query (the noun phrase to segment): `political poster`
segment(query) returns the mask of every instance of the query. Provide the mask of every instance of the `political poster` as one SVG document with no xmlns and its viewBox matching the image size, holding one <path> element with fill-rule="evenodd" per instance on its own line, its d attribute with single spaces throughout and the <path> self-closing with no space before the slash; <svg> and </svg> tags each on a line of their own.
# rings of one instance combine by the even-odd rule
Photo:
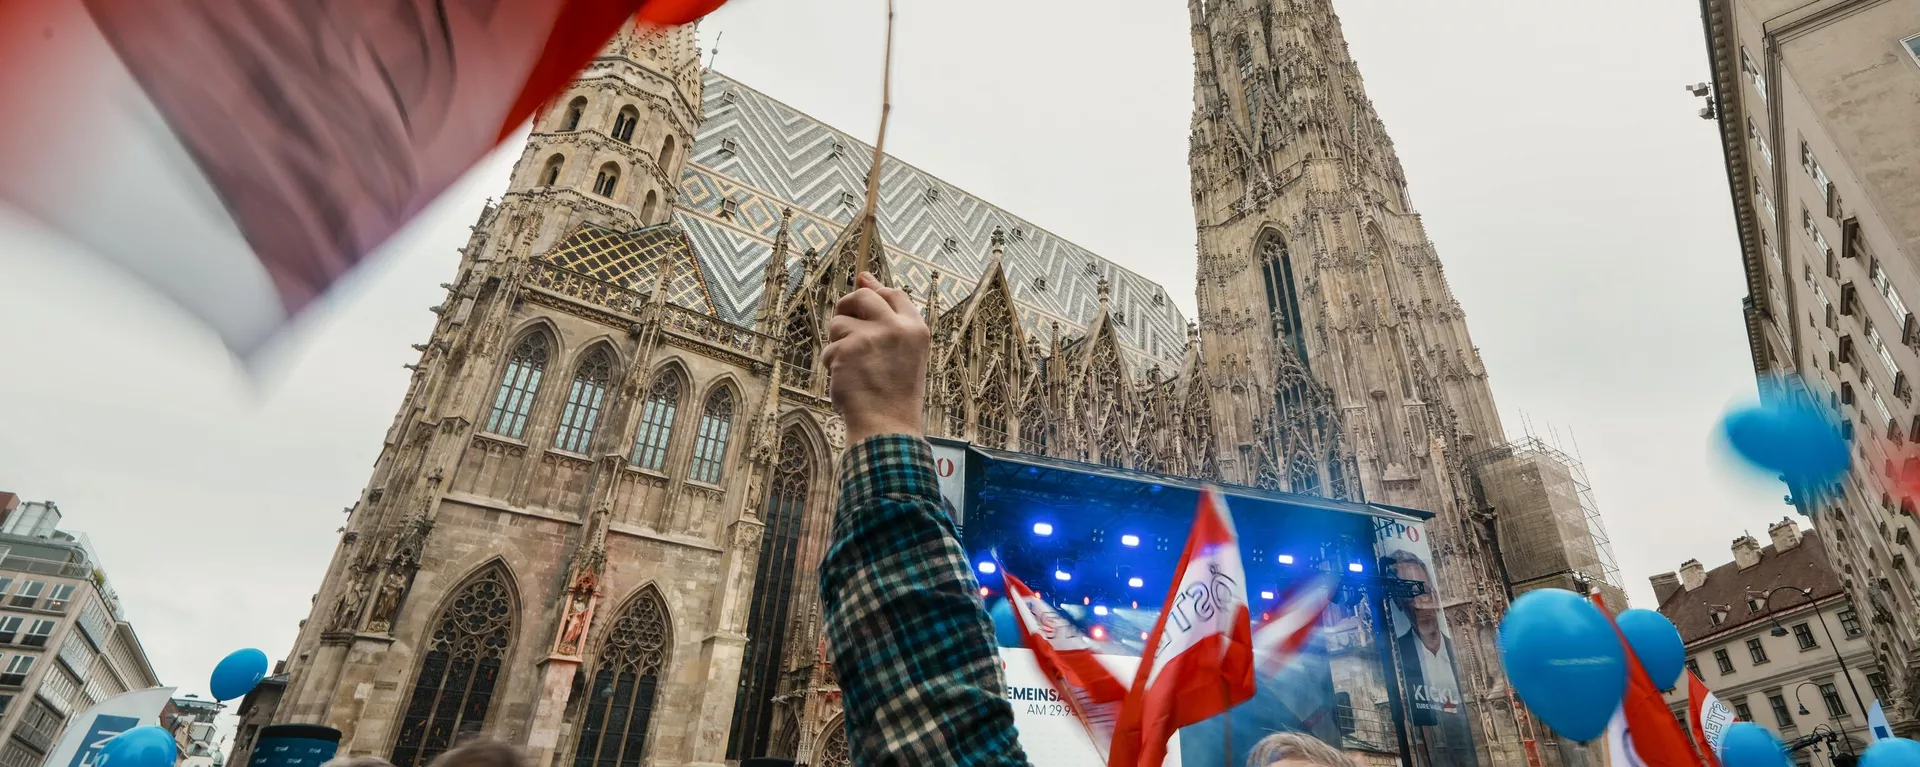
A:
<svg viewBox="0 0 1920 767">
<path fill-rule="evenodd" d="M 1394 656 L 1413 733 L 1429 763 L 1441 767 L 1474 767 L 1477 763 L 1469 719 L 1461 695 L 1454 637 L 1442 606 L 1432 550 L 1423 523 L 1376 519 L 1376 545 L 1382 576 L 1424 584 L 1423 594 L 1397 595 L 1389 599 L 1389 617 Z"/>
<path fill-rule="evenodd" d="M 71 718 L 62 735 L 44 763 L 44 767 L 91 767 L 96 763 L 101 747 L 115 736 L 139 726 L 160 724 L 159 717 L 177 688 L 157 687 L 123 693 L 100 702 Z"/>
</svg>

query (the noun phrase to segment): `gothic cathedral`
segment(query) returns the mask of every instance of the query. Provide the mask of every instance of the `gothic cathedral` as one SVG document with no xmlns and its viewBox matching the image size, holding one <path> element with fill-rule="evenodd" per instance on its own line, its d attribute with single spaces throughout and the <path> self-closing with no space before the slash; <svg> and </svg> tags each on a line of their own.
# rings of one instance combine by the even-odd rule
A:
<svg viewBox="0 0 1920 767">
<path fill-rule="evenodd" d="M 835 497 L 833 458 L 844 445 L 817 356 L 833 301 L 849 286 L 863 227 L 882 278 L 914 292 L 936 332 L 927 417 L 929 432 L 979 444 L 1136 469 L 1436 511 L 1431 534 L 1481 764 L 1518 764 L 1519 723 L 1497 668 L 1491 636 L 1506 596 L 1466 456 L 1502 437 L 1484 370 L 1408 195 L 1394 150 L 1365 95 L 1328 0 L 1190 0 L 1197 68 L 1190 164 L 1199 230 L 1199 322 L 1189 325 L 1159 286 L 902 162 L 885 163 L 879 221 L 855 221 L 871 149 L 767 96 L 701 67 L 693 30 L 626 29 L 537 120 L 503 197 L 480 212 L 368 485 L 356 504 L 278 686 L 245 709 L 235 758 L 245 758 L 257 722 L 313 722 L 342 730 L 341 753 L 388 756 L 398 767 L 419 767 L 473 732 L 524 745 L 538 766 L 708 765 L 771 753 L 821 767 L 849 762 L 813 586 Z"/>
</svg>

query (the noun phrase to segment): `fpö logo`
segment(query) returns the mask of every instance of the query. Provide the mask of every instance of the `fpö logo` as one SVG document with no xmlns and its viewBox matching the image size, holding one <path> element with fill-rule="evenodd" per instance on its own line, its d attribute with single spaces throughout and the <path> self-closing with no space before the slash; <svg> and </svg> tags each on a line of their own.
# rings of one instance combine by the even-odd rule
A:
<svg viewBox="0 0 1920 767">
<path fill-rule="evenodd" d="M 934 460 L 937 476 L 943 479 L 954 477 L 956 469 L 955 461 L 950 458 L 944 457 L 939 457 Z"/>
<path fill-rule="evenodd" d="M 1423 530 L 1420 526 L 1392 520 L 1376 519 L 1376 536 L 1382 540 L 1401 540 L 1411 543 L 1418 543 L 1424 538 Z"/>
</svg>

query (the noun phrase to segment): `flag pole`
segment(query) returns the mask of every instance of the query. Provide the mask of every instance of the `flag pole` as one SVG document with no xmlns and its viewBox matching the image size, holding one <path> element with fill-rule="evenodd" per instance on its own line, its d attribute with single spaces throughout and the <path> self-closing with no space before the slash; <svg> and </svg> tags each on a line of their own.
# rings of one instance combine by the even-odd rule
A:
<svg viewBox="0 0 1920 767">
<path fill-rule="evenodd" d="M 862 211 L 855 224 L 861 228 L 856 245 L 856 273 L 871 271 L 869 252 L 877 236 L 878 223 L 876 213 L 884 147 L 891 107 L 891 79 L 895 13 L 893 0 L 886 0 L 887 17 L 883 67 L 883 86 L 881 116 L 871 165 L 868 176 L 866 194 Z"/>
</svg>

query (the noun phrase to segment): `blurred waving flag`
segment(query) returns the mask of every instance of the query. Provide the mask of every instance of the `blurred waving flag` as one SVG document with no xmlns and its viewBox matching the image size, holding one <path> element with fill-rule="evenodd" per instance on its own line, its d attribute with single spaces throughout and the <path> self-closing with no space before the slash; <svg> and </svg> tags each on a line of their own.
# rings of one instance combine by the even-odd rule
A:
<svg viewBox="0 0 1920 767">
<path fill-rule="evenodd" d="M 1096 656 L 1095 644 L 1073 623 L 1058 612 L 1033 590 L 1002 566 L 1000 570 L 1012 610 L 1024 644 L 1033 654 L 1042 671 L 1065 700 L 1103 758 L 1108 756 L 1115 726 L 1127 688 Z"/>
<path fill-rule="evenodd" d="M 0 0 L 0 186 L 0 199 L 132 272 L 198 316 L 240 354 L 251 353 L 398 230 L 566 85 L 623 23 L 688 24 L 720 6 L 725 0 L 396 0 L 374 3 L 297 0 Z"/>
</svg>

